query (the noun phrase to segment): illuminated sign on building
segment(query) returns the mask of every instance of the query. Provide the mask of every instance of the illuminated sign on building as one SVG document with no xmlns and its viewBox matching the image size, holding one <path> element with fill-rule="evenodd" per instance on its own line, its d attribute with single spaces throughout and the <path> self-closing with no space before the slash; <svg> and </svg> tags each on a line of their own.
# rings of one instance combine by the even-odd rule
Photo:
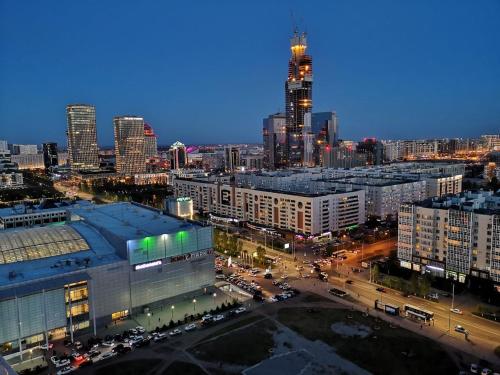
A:
<svg viewBox="0 0 500 375">
<path fill-rule="evenodd" d="M 149 262 L 135 265 L 134 268 L 135 271 L 154 267 L 162 265 L 162 261 L 161 260 L 157 260 L 155 261 Z"/>
</svg>

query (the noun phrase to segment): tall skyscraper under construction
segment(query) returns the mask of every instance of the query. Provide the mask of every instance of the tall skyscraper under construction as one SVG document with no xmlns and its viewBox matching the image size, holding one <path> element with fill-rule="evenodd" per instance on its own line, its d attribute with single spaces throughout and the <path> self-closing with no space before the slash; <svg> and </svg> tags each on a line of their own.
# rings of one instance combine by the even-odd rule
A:
<svg viewBox="0 0 500 375">
<path fill-rule="evenodd" d="M 288 66 L 288 75 L 285 86 L 286 141 L 285 164 L 288 166 L 302 166 L 312 164 L 312 152 L 313 148 L 312 144 L 313 138 L 311 128 L 311 115 L 306 115 L 312 112 L 312 86 L 313 82 L 312 67 L 312 57 L 306 54 L 307 44 L 307 40 L 305 32 L 301 34 L 296 30 L 291 40 L 291 56 Z"/>
</svg>

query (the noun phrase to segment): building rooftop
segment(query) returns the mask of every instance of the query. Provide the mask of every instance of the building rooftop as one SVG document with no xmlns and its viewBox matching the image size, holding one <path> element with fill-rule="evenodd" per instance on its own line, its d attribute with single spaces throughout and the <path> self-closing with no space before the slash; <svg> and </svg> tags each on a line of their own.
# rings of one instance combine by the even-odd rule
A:
<svg viewBox="0 0 500 375">
<path fill-rule="evenodd" d="M 447 209 L 472 212 L 489 215 L 494 214 L 500 214 L 500 193 L 498 192 L 478 190 L 480 191 L 467 191 L 454 195 L 450 195 L 439 197 L 433 197 L 417 203 L 415 205 L 426 208 Z"/>
<path fill-rule="evenodd" d="M 96 228 L 103 229 L 123 240 L 127 240 L 172 233 L 195 227 L 201 227 L 201 224 L 190 221 L 185 221 L 172 217 L 163 214 L 159 211 L 152 208 L 130 203 L 124 202 L 102 205 L 95 205 L 71 209 L 72 220 L 82 219 L 86 221 Z"/>
<path fill-rule="evenodd" d="M 99 266 L 123 260 L 116 252 L 115 248 L 108 242 L 106 238 L 95 229 L 83 221 L 36 228 L 7 229 L 0 234 L 0 242 L 2 246 L 2 257 L 6 260 L 6 254 L 15 248 L 18 253 L 13 261 L 12 256 L 2 263 L 0 261 L 0 288 L 7 286 L 66 274 L 79 271 L 84 272 L 86 268 Z M 22 239 L 23 243 L 14 243 L 12 239 L 18 240 Z M 9 237 L 9 242 L 4 240 Z"/>
<path fill-rule="evenodd" d="M 83 200 L 79 200 L 77 201 L 73 201 L 53 202 L 49 201 L 43 202 L 37 205 L 30 205 L 22 204 L 16 205 L 12 207 L 0 208 L 0 218 L 10 216 L 21 215 L 33 213 L 46 212 L 58 212 L 66 209 L 70 207 L 81 206 L 89 206 L 93 203 Z"/>
</svg>

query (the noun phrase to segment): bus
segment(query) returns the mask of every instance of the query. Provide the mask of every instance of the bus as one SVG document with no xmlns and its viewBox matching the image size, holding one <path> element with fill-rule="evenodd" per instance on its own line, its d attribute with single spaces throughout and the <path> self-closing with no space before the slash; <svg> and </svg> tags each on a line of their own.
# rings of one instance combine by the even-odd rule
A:
<svg viewBox="0 0 500 375">
<path fill-rule="evenodd" d="M 400 315 L 400 307 L 398 306 L 387 303 L 383 303 L 377 299 L 376 301 L 375 299 L 375 309 L 383 311 L 387 314 L 389 315 L 398 316 Z"/>
<path fill-rule="evenodd" d="M 434 319 L 434 313 L 430 311 L 411 305 L 407 304 L 404 304 L 404 309 L 406 317 L 413 318 L 419 320 L 424 320 L 425 322 L 430 321 Z"/>
</svg>

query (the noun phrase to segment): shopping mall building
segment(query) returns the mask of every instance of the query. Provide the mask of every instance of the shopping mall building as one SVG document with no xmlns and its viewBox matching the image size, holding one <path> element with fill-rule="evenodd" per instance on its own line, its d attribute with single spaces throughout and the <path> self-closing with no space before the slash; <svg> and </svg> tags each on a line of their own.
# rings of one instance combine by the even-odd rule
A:
<svg viewBox="0 0 500 375">
<path fill-rule="evenodd" d="M 4 354 L 20 351 L 51 339 L 67 336 L 73 338 L 75 334 L 86 332 L 96 333 L 96 329 L 120 318 L 166 303 L 170 298 L 201 289 L 214 284 L 214 263 L 212 245 L 212 228 L 196 222 L 174 218 L 151 208 L 129 203 L 118 203 L 105 205 L 74 205 L 68 209 L 68 219 L 64 222 L 30 228 L 8 229 L 0 232 L 0 347 Z"/>
</svg>

